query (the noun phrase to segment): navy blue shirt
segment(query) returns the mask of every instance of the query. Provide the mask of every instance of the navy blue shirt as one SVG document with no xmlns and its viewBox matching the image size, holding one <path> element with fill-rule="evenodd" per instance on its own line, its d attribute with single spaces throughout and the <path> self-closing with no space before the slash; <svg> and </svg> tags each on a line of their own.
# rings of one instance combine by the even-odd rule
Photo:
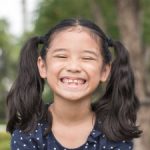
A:
<svg viewBox="0 0 150 150">
<path fill-rule="evenodd" d="M 48 123 L 46 122 L 41 122 L 43 123 L 38 123 L 38 124 L 35 131 L 31 133 L 24 133 L 20 130 L 18 129 L 14 130 L 14 131 L 11 138 L 11 149 L 14 150 L 131 150 L 133 149 L 133 145 L 132 141 L 121 141 L 115 142 L 108 140 L 104 134 L 98 129 L 95 126 L 88 137 L 87 136 L 87 140 L 84 144 L 77 148 L 71 149 L 66 148 L 61 145 L 54 136 L 52 132 L 50 133 L 46 136 L 44 136 L 44 132 L 47 127 L 48 127 Z"/>
</svg>

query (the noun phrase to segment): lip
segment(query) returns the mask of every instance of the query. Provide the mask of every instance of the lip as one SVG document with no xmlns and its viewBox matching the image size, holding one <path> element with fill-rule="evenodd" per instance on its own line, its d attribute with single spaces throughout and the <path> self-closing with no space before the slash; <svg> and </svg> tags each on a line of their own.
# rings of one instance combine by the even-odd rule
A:
<svg viewBox="0 0 150 150">
<path fill-rule="evenodd" d="M 81 90 L 82 90 L 86 88 L 87 86 L 87 79 L 80 77 L 76 77 L 64 76 L 60 78 L 59 81 L 59 85 L 64 89 L 73 91 L 72 90 L 74 91 Z M 64 78 L 72 80 L 84 80 L 85 81 L 84 84 L 79 85 L 81 86 L 78 86 L 74 84 L 75 85 L 70 85 L 66 83 L 64 83 L 63 84 L 62 79 L 64 79 Z"/>
</svg>

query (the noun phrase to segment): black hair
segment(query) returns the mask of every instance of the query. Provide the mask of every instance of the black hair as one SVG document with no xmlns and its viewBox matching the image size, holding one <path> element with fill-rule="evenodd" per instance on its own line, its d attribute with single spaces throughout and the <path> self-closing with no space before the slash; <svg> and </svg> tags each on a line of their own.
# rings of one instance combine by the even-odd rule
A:
<svg viewBox="0 0 150 150">
<path fill-rule="evenodd" d="M 106 135 L 108 139 L 115 141 L 135 138 L 140 136 L 141 132 L 136 125 L 136 115 L 139 105 L 139 101 L 135 94 L 134 77 L 132 69 L 130 64 L 128 51 L 125 48 L 119 41 L 113 41 L 105 35 L 103 31 L 95 24 L 89 20 L 81 19 L 65 19 L 49 30 L 44 36 L 36 37 L 31 38 L 24 46 L 21 51 L 19 72 L 16 80 L 8 94 L 7 100 L 8 110 L 8 114 L 9 118 L 7 126 L 7 130 L 11 133 L 17 128 L 21 129 L 28 132 L 33 130 L 39 120 L 47 120 L 50 125 L 47 131 L 47 133 L 51 130 L 52 122 L 52 115 L 48 111 L 48 106 L 45 106 L 42 98 L 42 94 L 44 87 L 44 80 L 40 77 L 37 65 L 37 61 L 39 54 L 44 60 L 46 55 L 46 50 L 50 43 L 52 39 L 54 34 L 60 31 L 68 28 L 73 27 L 79 26 L 84 27 L 99 38 L 101 42 L 100 44 L 102 48 L 101 52 L 104 60 L 104 64 L 110 64 L 112 59 L 111 54 L 109 47 L 114 48 L 115 58 L 112 64 L 111 72 L 109 80 L 104 95 L 100 99 L 90 105 L 95 112 L 97 120 L 101 121 L 101 127 L 102 132 Z M 38 54 L 38 47 L 41 43 L 43 46 Z"/>
</svg>

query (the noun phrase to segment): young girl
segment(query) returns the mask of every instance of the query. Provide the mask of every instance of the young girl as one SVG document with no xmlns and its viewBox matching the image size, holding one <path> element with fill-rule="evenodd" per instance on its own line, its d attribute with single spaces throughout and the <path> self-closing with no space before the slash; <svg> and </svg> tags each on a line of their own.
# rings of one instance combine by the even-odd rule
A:
<svg viewBox="0 0 150 150">
<path fill-rule="evenodd" d="M 7 126 L 7 130 L 12 134 L 11 143 L 11 149 L 14 150 L 114 150 L 129 150 L 133 149 L 132 139 L 140 136 L 141 132 L 136 125 L 136 114 L 139 103 L 134 91 L 134 79 L 128 56 L 128 52 L 120 42 L 116 42 L 107 37 L 99 27 L 90 21 L 82 19 L 67 19 L 62 21 L 54 27 L 46 34 L 44 36 L 31 38 L 24 46 L 21 52 L 18 76 L 8 95 L 7 100 L 9 118 Z M 46 80 L 54 95 L 53 103 L 45 105 L 42 100 L 42 93 L 44 89 L 44 81 Z M 104 95 L 96 101 L 92 101 L 93 94 L 102 82 L 105 82 L 108 78 L 108 81 Z M 115 54 L 115 58 L 112 62 L 110 48 L 111 46 L 114 50 Z M 39 48 L 40 44 L 43 48 Z"/>
</svg>

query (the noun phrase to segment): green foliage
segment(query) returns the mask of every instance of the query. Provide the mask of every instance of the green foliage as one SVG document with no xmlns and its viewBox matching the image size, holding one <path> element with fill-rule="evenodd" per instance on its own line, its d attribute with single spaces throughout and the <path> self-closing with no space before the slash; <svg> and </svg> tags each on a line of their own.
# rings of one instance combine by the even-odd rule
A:
<svg viewBox="0 0 150 150">
<path fill-rule="evenodd" d="M 9 84 L 12 82 L 10 81 L 14 79 L 15 71 L 14 72 L 16 58 L 15 55 L 15 48 L 13 42 L 14 42 L 14 38 L 12 36 L 8 31 L 8 24 L 6 20 L 2 19 L 0 21 L 0 82 L 0 96 L 1 94 L 0 101 L 1 105 L 0 106 L 0 118 L 4 118 L 5 116 L 5 101 Z"/>
<path fill-rule="evenodd" d="M 4 36 L 0 36 L 0 45 L 1 47 L 5 47 L 5 43 L 7 43 L 8 34 L 7 33 L 8 24 L 6 20 L 2 19 L 0 21 L 0 35 L 2 35 Z"/>
<path fill-rule="evenodd" d="M 141 10 L 142 14 L 141 17 L 142 23 L 143 37 L 143 41 L 147 44 L 149 45 L 150 43 L 150 8 L 149 10 L 150 6 L 150 1 L 148 0 L 141 0 L 141 2 L 140 0 L 141 4 L 140 7 L 141 5 Z"/>
<path fill-rule="evenodd" d="M 46 82 L 44 89 L 44 91 L 42 97 L 45 103 L 47 103 L 47 104 L 53 101 L 53 94 L 49 87 L 47 83 Z"/>
<path fill-rule="evenodd" d="M 52 26 L 57 22 L 63 19 L 67 18 L 78 17 L 82 17 L 90 19 L 92 19 L 92 16 L 89 9 L 89 5 L 88 0 L 80 0 L 80 2 L 76 0 L 43 0 L 39 6 L 38 10 L 37 8 L 38 16 L 38 17 L 36 21 L 35 28 L 36 33 L 41 34 L 45 33 Z"/>
<path fill-rule="evenodd" d="M 109 0 L 109 4 L 108 1 L 104 0 L 97 0 L 97 2 L 99 6 L 100 10 L 101 8 L 102 15 L 104 19 L 107 29 L 107 31 L 108 35 L 112 37 L 113 38 L 119 38 L 119 32 L 117 22 L 117 16 L 116 18 L 117 14 L 116 7 L 114 0 Z"/>
<path fill-rule="evenodd" d="M 0 150 L 10 150 L 10 135 L 8 133 L 4 132 L 0 132 Z"/>
</svg>

